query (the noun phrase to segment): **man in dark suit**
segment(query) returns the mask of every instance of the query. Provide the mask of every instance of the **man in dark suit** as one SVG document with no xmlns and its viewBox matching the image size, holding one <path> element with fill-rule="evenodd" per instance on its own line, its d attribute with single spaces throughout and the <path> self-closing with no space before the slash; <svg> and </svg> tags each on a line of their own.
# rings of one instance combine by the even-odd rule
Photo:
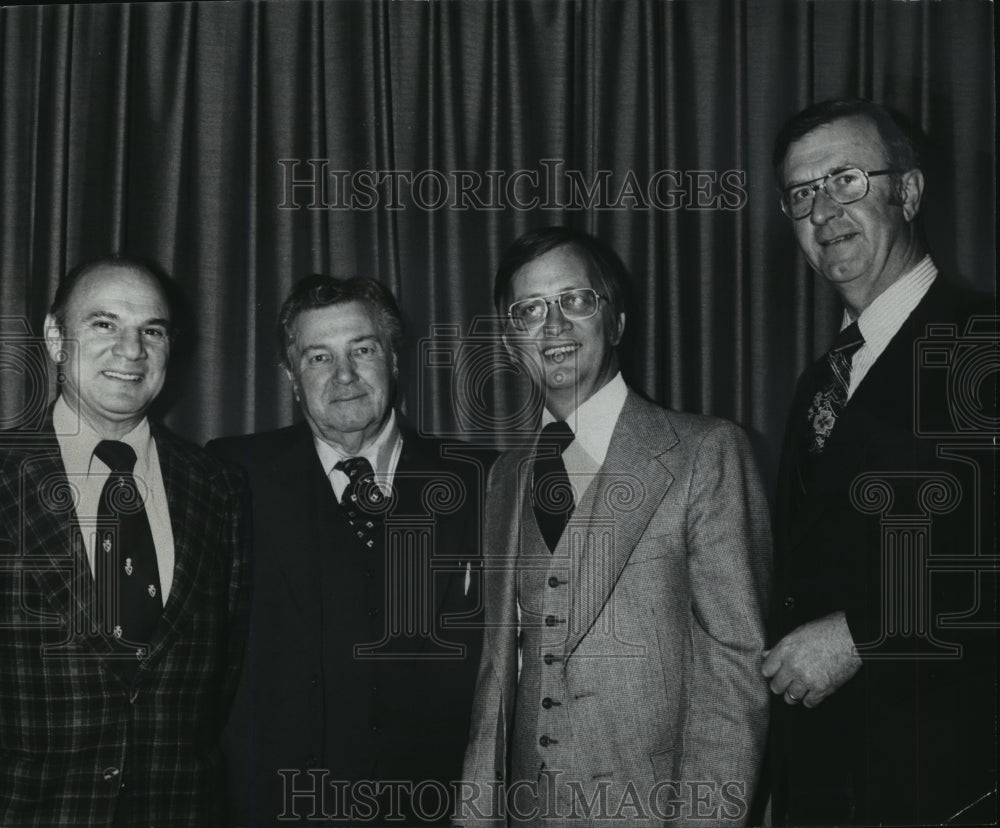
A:
<svg viewBox="0 0 1000 828">
<path fill-rule="evenodd" d="M 139 263 L 105 258 L 74 270 L 61 282 L 45 325 L 45 345 L 59 372 L 60 393 L 40 429 L 0 433 L 0 824 L 7 828 L 26 826 L 217 826 L 223 813 L 220 735 L 244 646 L 236 632 L 240 604 L 242 483 L 236 473 L 147 420 L 145 413 L 162 388 L 173 337 L 168 281 Z"/>
<path fill-rule="evenodd" d="M 242 465 L 249 475 L 252 497 L 252 628 L 246 664 L 228 732 L 231 772 L 230 795 L 235 825 L 270 826 L 319 818 L 379 824 L 420 824 L 446 821 L 450 813 L 451 783 L 460 773 L 481 633 L 475 626 L 478 616 L 479 464 L 455 445 L 424 439 L 402 425 L 393 409 L 401 333 L 400 314 L 389 291 L 371 278 L 338 279 L 317 275 L 300 280 L 282 306 L 279 327 L 281 360 L 306 420 L 301 424 L 272 432 L 214 441 L 209 449 Z"/>
<path fill-rule="evenodd" d="M 785 210 L 809 264 L 832 285 L 844 304 L 842 331 L 833 349 L 801 376 L 792 405 L 783 452 L 776 509 L 776 586 L 770 651 L 762 667 L 774 693 L 772 818 L 777 825 L 992 823 L 996 820 L 995 575 L 995 405 L 995 309 L 939 275 L 915 228 L 924 182 L 913 145 L 888 112 L 866 100 L 834 100 L 815 105 L 793 117 L 778 136 L 773 157 Z"/>
<path fill-rule="evenodd" d="M 766 501 L 745 434 L 730 421 L 662 409 L 628 389 L 619 371 L 616 349 L 625 327 L 625 268 L 616 254 L 592 236 L 563 226 L 527 232 L 510 246 L 497 268 L 494 302 L 507 319 L 505 342 L 530 378 L 537 399 L 544 402 L 538 439 L 502 454 L 491 471 L 487 495 L 484 583 L 486 630 L 463 778 L 468 787 L 460 817 L 466 824 L 589 825 L 743 825 L 756 785 L 767 728 L 768 692 L 760 673 L 771 549 Z"/>
</svg>

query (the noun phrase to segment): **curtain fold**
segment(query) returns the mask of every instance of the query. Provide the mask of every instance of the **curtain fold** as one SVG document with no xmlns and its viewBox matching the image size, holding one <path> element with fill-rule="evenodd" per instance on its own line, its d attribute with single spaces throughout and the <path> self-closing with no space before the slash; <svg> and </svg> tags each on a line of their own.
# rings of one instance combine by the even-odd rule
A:
<svg viewBox="0 0 1000 828">
<path fill-rule="evenodd" d="M 859 93 L 905 112 L 929 137 L 928 185 L 922 211 L 927 239 L 943 270 L 987 290 L 995 283 L 994 10 L 990 3 L 728 0 L 402 3 L 343 0 L 339 2 L 157 3 L 0 8 L 0 292 L 5 338 L 19 325 L 36 336 L 59 277 L 74 263 L 113 251 L 150 259 L 175 276 L 191 298 L 190 350 L 172 387 L 167 422 L 193 441 L 289 424 L 296 409 L 276 358 L 274 330 L 279 305 L 295 280 L 311 272 L 374 276 L 391 287 L 403 308 L 410 336 L 402 388 L 407 416 L 423 430 L 501 442 L 505 428 L 525 425 L 525 385 L 496 340 L 491 297 L 492 273 L 505 246 L 528 228 L 563 222 L 596 233 L 616 248 L 633 274 L 633 301 L 622 351 L 626 376 L 636 388 L 664 405 L 736 419 L 749 431 L 770 477 L 794 378 L 831 340 L 839 318 L 836 297 L 810 273 L 778 208 L 770 162 L 771 140 L 786 117 L 815 100 Z M 12 425 L 35 393 L 9 348 L 0 369 L 0 421 Z"/>
</svg>

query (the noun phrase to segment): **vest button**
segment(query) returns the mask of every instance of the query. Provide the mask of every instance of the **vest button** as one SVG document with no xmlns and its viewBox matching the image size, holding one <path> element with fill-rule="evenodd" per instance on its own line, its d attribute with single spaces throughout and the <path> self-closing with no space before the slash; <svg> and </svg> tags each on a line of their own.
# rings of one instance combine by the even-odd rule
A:
<svg viewBox="0 0 1000 828">
<path fill-rule="evenodd" d="M 550 738 L 546 735 L 542 735 L 539 740 L 539 744 L 543 747 L 548 747 L 550 743 Z"/>
<path fill-rule="evenodd" d="M 545 619 L 545 626 L 552 627 L 556 625 L 557 621 L 556 617 L 552 615 L 548 615 Z"/>
<path fill-rule="evenodd" d="M 790 611 L 794 609 L 795 605 L 795 600 L 793 596 L 789 596 L 784 599 L 783 605 L 785 609 Z"/>
<path fill-rule="evenodd" d="M 554 661 L 554 656 L 551 654 L 544 654 L 543 660 L 546 665 L 551 665 Z"/>
<path fill-rule="evenodd" d="M 549 709 L 552 707 L 553 703 L 552 699 L 549 697 L 547 697 L 542 700 L 541 704 L 544 709 Z"/>
<path fill-rule="evenodd" d="M 560 582 L 557 576 L 549 576 L 548 583 L 549 587 L 554 588 L 558 587 Z"/>
</svg>

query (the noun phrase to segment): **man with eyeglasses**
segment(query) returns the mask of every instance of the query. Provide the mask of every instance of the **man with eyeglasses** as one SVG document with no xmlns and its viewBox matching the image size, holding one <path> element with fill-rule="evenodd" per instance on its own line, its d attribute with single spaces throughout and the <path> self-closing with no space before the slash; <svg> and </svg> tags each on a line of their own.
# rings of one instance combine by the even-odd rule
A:
<svg viewBox="0 0 1000 828">
<path fill-rule="evenodd" d="M 948 356 L 977 313 L 988 319 L 992 305 L 941 278 L 915 227 L 925 183 L 913 144 L 889 113 L 870 101 L 854 99 L 820 102 L 790 119 L 777 138 L 773 158 L 784 210 L 809 265 L 829 282 L 844 304 L 841 333 L 831 350 L 800 377 L 787 426 L 776 504 L 776 583 L 768 652 L 762 666 L 774 696 L 772 719 L 772 819 L 778 825 L 993 823 L 996 819 L 995 574 L 974 558 L 994 554 L 993 457 L 989 434 L 963 429 L 951 425 L 956 393 L 978 396 L 981 416 L 996 423 L 996 411 L 982 378 L 990 376 L 989 364 L 963 387 L 930 384 L 950 372 Z M 943 334 L 944 362 L 922 360 L 928 338 Z M 964 449 L 932 436 L 943 430 L 963 439 Z"/>
<path fill-rule="evenodd" d="M 538 438 L 501 456 L 491 474 L 486 502 L 484 595 L 486 630 L 464 770 L 463 822 L 524 825 L 585 824 L 590 825 L 743 824 L 755 788 L 767 725 L 767 685 L 759 673 L 770 566 L 770 535 L 766 502 L 744 433 L 728 421 L 665 410 L 628 389 L 620 374 L 616 349 L 625 328 L 625 267 L 615 253 L 592 236 L 560 226 L 528 232 L 508 249 L 499 266 L 494 287 L 495 305 L 506 318 L 505 344 L 544 401 Z"/>
</svg>

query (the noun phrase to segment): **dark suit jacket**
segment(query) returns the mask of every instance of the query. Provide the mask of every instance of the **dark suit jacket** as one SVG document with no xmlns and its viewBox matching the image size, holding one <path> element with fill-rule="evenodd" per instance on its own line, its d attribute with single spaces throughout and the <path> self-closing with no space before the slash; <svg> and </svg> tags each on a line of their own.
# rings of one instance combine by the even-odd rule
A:
<svg viewBox="0 0 1000 828">
<path fill-rule="evenodd" d="M 244 644 L 234 632 L 240 597 L 240 511 L 243 499 L 239 475 L 155 425 L 152 429 L 163 476 L 175 546 L 174 582 L 145 660 L 132 680 L 125 679 L 110 640 L 96 633 L 94 581 L 82 546 L 71 493 L 50 419 L 40 435 L 0 433 L 0 826 L 108 826 L 119 809 L 118 825 L 190 826 L 220 824 L 223 769 L 219 741 Z"/>
<path fill-rule="evenodd" d="M 442 445 L 406 431 L 394 482 L 393 504 L 376 529 L 391 539 L 389 555 L 359 548 L 319 461 L 310 430 L 303 424 L 273 432 L 211 442 L 209 450 L 241 464 L 248 472 L 252 494 L 252 627 L 246 665 L 228 732 L 231 767 L 230 792 L 234 823 L 273 826 L 283 809 L 305 818 L 315 810 L 329 816 L 345 815 L 347 807 L 330 782 L 355 783 L 366 780 L 434 780 L 445 783 L 459 777 L 482 631 L 469 625 L 479 622 L 478 553 L 481 468 L 443 454 Z M 354 791 L 358 817 L 373 816 L 377 825 L 387 814 L 372 814 L 372 797 Z M 316 781 L 325 798 L 286 800 L 285 791 L 311 789 Z M 425 811 L 436 812 L 436 792 L 426 794 Z M 400 812 L 408 813 L 406 796 Z"/>
<path fill-rule="evenodd" d="M 995 630 L 976 625 L 995 623 L 995 579 L 974 556 L 995 554 L 993 487 L 996 461 L 988 433 L 957 408 L 981 394 L 980 409 L 996 411 L 995 389 L 988 391 L 991 341 L 962 340 L 970 315 L 994 310 L 939 278 L 867 374 L 837 420 L 807 494 L 797 493 L 795 454 L 805 428 L 812 368 L 803 375 L 793 402 L 781 467 L 775 528 L 777 577 L 771 643 L 805 622 L 842 609 L 864 662 L 859 673 L 816 709 L 773 703 L 774 811 L 779 824 L 922 824 L 949 818 L 995 786 Z M 944 325 L 924 344 L 930 324 Z M 982 811 L 972 811 L 965 819 L 982 819 Z"/>
</svg>

